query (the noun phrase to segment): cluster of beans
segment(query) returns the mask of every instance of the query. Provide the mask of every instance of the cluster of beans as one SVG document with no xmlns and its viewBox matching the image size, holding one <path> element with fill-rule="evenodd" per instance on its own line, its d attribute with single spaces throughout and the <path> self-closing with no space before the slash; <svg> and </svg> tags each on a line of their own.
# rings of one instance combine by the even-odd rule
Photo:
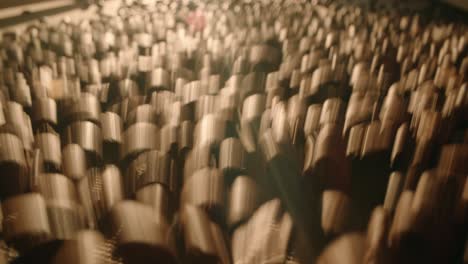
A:
<svg viewBox="0 0 468 264">
<path fill-rule="evenodd" d="M 233 263 L 237 264 L 288 263 L 350 264 L 359 263 L 467 263 L 468 191 L 468 25 L 414 13 L 404 14 L 395 9 L 374 10 L 342 1 L 265 0 L 261 1 L 168 1 L 123 3 L 115 14 L 106 11 L 106 6 L 91 17 L 68 19 L 50 25 L 46 19 L 32 23 L 23 32 L 4 32 L 0 49 L 0 193 L 1 204 L 0 263 L 106 264 L 117 263 Z"/>
</svg>

